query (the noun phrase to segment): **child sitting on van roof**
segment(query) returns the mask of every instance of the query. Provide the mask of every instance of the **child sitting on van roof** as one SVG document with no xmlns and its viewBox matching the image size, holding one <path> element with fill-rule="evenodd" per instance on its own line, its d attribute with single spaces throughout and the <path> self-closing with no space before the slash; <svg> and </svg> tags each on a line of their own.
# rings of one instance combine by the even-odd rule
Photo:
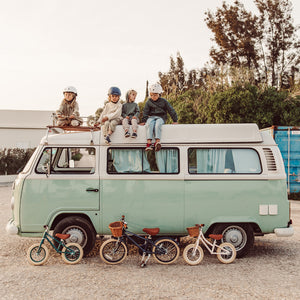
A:
<svg viewBox="0 0 300 300">
<path fill-rule="evenodd" d="M 142 123 L 139 125 L 144 125 L 146 121 L 146 131 L 147 145 L 145 150 L 147 151 L 155 149 L 155 151 L 159 151 L 161 149 L 161 145 L 160 141 L 161 137 L 161 131 L 162 125 L 166 122 L 167 118 L 167 113 L 169 113 L 173 121 L 173 124 L 178 124 L 177 121 L 178 120 L 176 112 L 169 102 L 165 99 L 160 97 L 163 91 L 161 85 L 157 83 L 150 86 L 149 89 L 150 98 L 147 101 L 143 113 Z M 152 139 L 154 135 L 155 140 L 155 144 L 152 146 Z"/>
<path fill-rule="evenodd" d="M 132 132 L 133 130 L 131 137 L 136 139 L 137 135 L 137 130 L 139 121 L 139 117 L 140 113 L 139 107 L 135 101 L 137 93 L 135 90 L 132 89 L 126 92 L 126 101 L 127 102 L 122 105 L 122 115 L 123 119 L 122 122 L 123 128 L 125 132 L 125 138 L 130 137 L 129 128 L 130 123 L 132 126 Z"/>
<path fill-rule="evenodd" d="M 75 87 L 71 86 L 68 86 L 63 90 L 64 98 L 61 103 L 59 108 L 56 112 L 57 120 L 57 126 L 80 126 L 83 122 L 82 118 L 80 117 L 78 104 L 76 100 L 77 95 L 77 91 Z"/>
<path fill-rule="evenodd" d="M 111 142 L 110 138 L 111 134 L 115 131 L 116 127 L 116 126 L 120 124 L 122 119 L 121 115 L 122 111 L 122 105 L 119 101 L 121 94 L 121 90 L 117 87 L 111 87 L 108 92 L 108 97 L 109 102 L 105 105 L 104 109 L 96 123 L 95 126 L 97 126 L 101 123 L 101 130 L 103 130 L 103 134 L 105 139 L 105 143 L 109 146 Z"/>
</svg>

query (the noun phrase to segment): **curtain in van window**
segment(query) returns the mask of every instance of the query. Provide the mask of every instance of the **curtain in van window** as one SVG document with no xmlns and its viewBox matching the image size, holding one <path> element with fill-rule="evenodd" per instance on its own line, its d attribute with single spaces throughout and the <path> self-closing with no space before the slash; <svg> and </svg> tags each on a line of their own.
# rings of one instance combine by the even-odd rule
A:
<svg viewBox="0 0 300 300">
<path fill-rule="evenodd" d="M 178 173 L 178 153 L 177 149 L 161 149 L 160 151 L 156 152 L 155 151 L 156 162 L 160 173 Z"/>
<path fill-rule="evenodd" d="M 261 172 L 261 168 L 259 159 L 257 154 L 255 150 L 249 149 L 232 149 L 232 154 L 235 167 L 235 172 L 238 173 L 259 173 Z"/>
<path fill-rule="evenodd" d="M 113 165 L 118 173 L 141 173 L 144 171 L 146 172 L 150 172 L 150 166 L 145 154 L 144 154 L 142 149 L 112 149 L 111 156 L 112 154 Z"/>
<path fill-rule="evenodd" d="M 225 162 L 226 150 L 228 149 L 197 149 L 196 153 L 197 165 L 197 173 L 224 173 L 225 167 Z"/>
</svg>

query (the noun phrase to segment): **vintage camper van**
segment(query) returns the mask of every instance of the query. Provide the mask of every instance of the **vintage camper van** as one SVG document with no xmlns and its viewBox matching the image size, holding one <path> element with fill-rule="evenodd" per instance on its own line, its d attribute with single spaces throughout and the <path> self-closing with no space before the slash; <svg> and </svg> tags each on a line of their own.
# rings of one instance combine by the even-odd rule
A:
<svg viewBox="0 0 300 300">
<path fill-rule="evenodd" d="M 125 215 L 132 232 L 141 233 L 143 227 L 160 227 L 160 234 L 179 238 L 188 234 L 186 228 L 197 223 L 205 223 L 204 234 L 215 233 L 223 234 L 223 240 L 232 243 L 236 248 L 238 257 L 245 255 L 254 242 L 254 236 L 274 233 L 278 236 L 290 236 L 294 233 L 291 224 L 284 167 L 280 151 L 269 133 L 260 132 L 256 124 L 204 124 L 202 125 L 164 125 L 162 131 L 162 150 L 145 152 L 145 126 L 139 126 L 137 139 L 125 138 L 123 128 L 119 125 L 111 138 L 112 142 L 110 146 L 105 145 L 101 131 L 72 132 L 68 131 L 50 134 L 44 137 L 24 169 L 18 176 L 13 185 L 13 193 L 11 201 L 12 218 L 7 225 L 7 232 L 28 237 L 37 237 L 42 235 L 43 225 L 47 224 L 54 232 L 71 233 L 70 241 L 80 243 L 86 254 L 93 249 L 97 235 L 110 235 L 108 225 Z"/>
</svg>

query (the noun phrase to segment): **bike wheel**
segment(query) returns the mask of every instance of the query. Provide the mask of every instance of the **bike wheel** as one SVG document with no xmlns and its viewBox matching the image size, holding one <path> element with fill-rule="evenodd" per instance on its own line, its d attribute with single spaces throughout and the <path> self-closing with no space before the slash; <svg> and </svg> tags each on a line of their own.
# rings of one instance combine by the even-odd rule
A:
<svg viewBox="0 0 300 300">
<path fill-rule="evenodd" d="M 127 254 L 127 248 L 124 242 L 119 241 L 114 239 L 109 239 L 102 244 L 100 248 L 100 256 L 103 261 L 108 264 L 118 264 L 120 263 L 126 258 Z"/>
<path fill-rule="evenodd" d="M 83 250 L 81 246 L 77 243 L 69 243 L 63 248 L 61 256 L 63 261 L 66 263 L 71 264 L 75 264 L 80 262 L 83 256 Z"/>
<path fill-rule="evenodd" d="M 49 251 L 47 247 L 43 244 L 40 246 L 39 242 L 38 244 L 34 244 L 28 249 L 27 254 L 27 258 L 30 264 L 37 266 L 46 263 L 49 257 Z"/>
<path fill-rule="evenodd" d="M 195 244 L 188 244 L 184 249 L 183 253 L 183 257 L 186 263 L 187 263 L 190 265 L 197 265 L 201 263 L 204 257 L 204 252 L 202 248 L 198 245 L 195 249 Z"/>
<path fill-rule="evenodd" d="M 164 238 L 156 241 L 152 250 L 153 254 L 154 257 L 157 262 L 161 264 L 170 264 L 176 261 L 179 256 L 180 252 L 180 250 L 177 244 L 172 240 L 168 238 Z"/>
<path fill-rule="evenodd" d="M 217 249 L 217 257 L 221 263 L 228 264 L 234 261 L 236 257 L 236 250 L 234 246 L 232 244 L 228 243 L 222 243 Z"/>
</svg>

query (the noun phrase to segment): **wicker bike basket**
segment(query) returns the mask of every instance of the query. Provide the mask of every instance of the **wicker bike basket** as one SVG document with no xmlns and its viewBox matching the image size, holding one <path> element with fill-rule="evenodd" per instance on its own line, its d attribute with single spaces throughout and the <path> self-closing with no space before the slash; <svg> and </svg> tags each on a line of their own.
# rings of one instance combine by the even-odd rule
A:
<svg viewBox="0 0 300 300">
<path fill-rule="evenodd" d="M 122 232 L 123 224 L 121 221 L 116 221 L 118 222 L 114 222 L 109 224 L 109 228 L 111 231 L 113 236 L 116 237 L 120 237 L 122 236 Z"/>
<path fill-rule="evenodd" d="M 193 237 L 198 237 L 199 233 L 199 227 L 197 226 L 193 226 L 195 227 L 188 227 L 187 230 L 190 236 Z"/>
</svg>

